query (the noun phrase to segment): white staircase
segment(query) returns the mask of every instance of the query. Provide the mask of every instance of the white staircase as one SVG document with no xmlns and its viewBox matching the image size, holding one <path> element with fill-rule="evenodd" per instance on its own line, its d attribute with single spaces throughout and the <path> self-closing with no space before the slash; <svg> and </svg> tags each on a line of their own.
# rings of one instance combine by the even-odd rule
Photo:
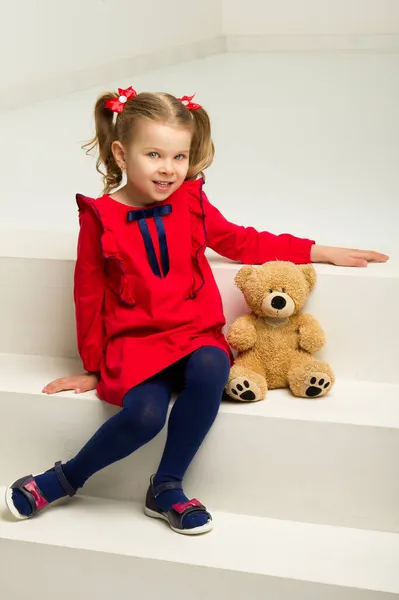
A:
<svg viewBox="0 0 399 600">
<path fill-rule="evenodd" d="M 187 493 L 201 498 L 214 514 L 215 531 L 200 539 L 186 539 L 171 532 L 165 524 L 145 518 L 141 509 L 150 474 L 156 469 L 165 434 L 129 458 L 104 470 L 89 481 L 81 496 L 46 512 L 34 521 L 15 523 L 4 512 L 0 524 L 0 553 L 11 567 L 1 571 L 0 583 L 12 600 L 25 597 L 26 580 L 17 576 L 20 560 L 25 564 L 31 586 L 39 585 L 43 573 L 38 567 L 46 565 L 48 597 L 68 598 L 72 590 L 61 584 L 65 568 L 79 578 L 82 597 L 104 598 L 132 582 L 139 598 L 176 597 L 177 580 L 180 596 L 195 600 L 207 594 L 216 599 L 310 598 L 347 599 L 387 598 L 399 592 L 399 381 L 398 356 L 394 347 L 399 325 L 385 310 L 386 298 L 399 298 L 399 275 L 394 262 L 357 271 L 317 265 L 318 284 L 306 308 L 322 321 L 329 341 L 324 353 L 336 372 L 338 382 L 329 396 L 317 401 L 295 399 L 286 391 L 270 392 L 267 400 L 256 404 L 224 403 L 216 423 L 187 476 Z M 40 394 L 44 384 L 59 376 L 81 371 L 75 348 L 71 283 L 73 260 L 20 257 L 4 256 L 0 261 L 0 275 L 5 284 L 3 298 L 9 311 L 2 312 L 0 370 L 0 486 L 4 487 L 17 477 L 48 468 L 53 461 L 71 457 L 103 421 L 117 410 L 99 401 L 93 392 L 78 396 L 68 392 L 53 397 Z M 232 280 L 239 266 L 211 257 L 229 321 L 246 308 Z"/>
<path fill-rule="evenodd" d="M 374 247 L 393 255 L 389 263 L 356 270 L 317 265 L 318 281 L 306 308 L 320 320 L 329 340 L 323 354 L 336 372 L 337 382 L 330 395 L 320 400 L 298 400 L 285 391 L 270 392 L 266 401 L 254 404 L 224 402 L 219 416 L 187 476 L 186 493 L 203 501 L 214 515 L 214 532 L 196 539 L 176 535 L 163 523 L 145 518 L 142 508 L 149 477 L 157 467 L 165 434 L 127 459 L 92 477 L 78 497 L 55 506 L 33 521 L 15 522 L 9 517 L 0 499 L 0 599 L 17 600 L 138 598 L 146 600 L 385 600 L 399 597 L 399 291 L 399 265 L 397 257 L 397 118 L 397 61 L 394 56 L 362 57 L 287 57 L 218 57 L 133 79 L 137 89 L 169 89 L 197 91 L 211 110 L 218 151 L 215 169 L 209 172 L 210 199 L 232 220 L 278 232 L 282 229 L 318 238 L 320 242 Z M 16 198 L 0 238 L 0 495 L 15 478 L 49 468 L 54 461 L 69 459 L 116 409 L 99 401 L 94 393 L 45 396 L 40 391 L 53 378 L 82 370 L 76 351 L 72 288 L 76 233 L 76 210 L 72 195 L 77 191 L 89 194 L 98 182 L 91 162 L 79 153 L 79 145 L 89 134 L 88 116 L 98 89 L 0 116 L 4 140 L 0 154 L 5 173 L 2 198 Z M 211 256 L 212 264 L 223 297 L 228 323 L 245 310 L 244 301 L 232 282 L 239 266 Z M 16 157 L 24 140 L 24 168 Z M 243 116 L 231 133 L 232 116 Z M 369 74 L 375 82 L 371 96 Z M 49 156 L 43 175 L 43 156 Z M 259 102 L 265 106 L 259 119 Z"/>
</svg>

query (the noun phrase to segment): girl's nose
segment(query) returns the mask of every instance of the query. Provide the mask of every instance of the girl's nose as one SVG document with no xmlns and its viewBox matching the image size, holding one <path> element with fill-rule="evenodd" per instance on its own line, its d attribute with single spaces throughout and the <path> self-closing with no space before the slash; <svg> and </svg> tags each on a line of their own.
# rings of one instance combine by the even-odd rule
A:
<svg viewBox="0 0 399 600">
<path fill-rule="evenodd" d="M 170 174 L 168 173 L 173 173 L 174 171 L 173 165 L 171 161 L 164 161 L 162 164 L 160 171 L 163 173 Z"/>
</svg>

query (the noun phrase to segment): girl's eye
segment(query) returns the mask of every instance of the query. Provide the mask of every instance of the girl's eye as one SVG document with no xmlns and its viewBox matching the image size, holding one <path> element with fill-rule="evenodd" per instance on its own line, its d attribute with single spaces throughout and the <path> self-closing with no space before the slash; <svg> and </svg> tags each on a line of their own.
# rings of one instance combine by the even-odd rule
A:
<svg viewBox="0 0 399 600">
<path fill-rule="evenodd" d="M 159 157 L 159 154 L 156 152 L 151 152 L 147 155 L 151 158 L 155 158 Z"/>
<path fill-rule="evenodd" d="M 181 154 L 177 154 L 179 155 L 176 155 L 175 159 L 179 160 L 183 160 L 185 157 L 185 155 Z"/>
</svg>

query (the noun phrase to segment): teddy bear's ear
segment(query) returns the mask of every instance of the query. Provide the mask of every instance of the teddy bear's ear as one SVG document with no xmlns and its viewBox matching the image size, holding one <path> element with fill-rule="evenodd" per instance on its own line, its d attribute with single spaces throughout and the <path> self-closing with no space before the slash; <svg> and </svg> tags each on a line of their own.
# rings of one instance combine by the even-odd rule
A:
<svg viewBox="0 0 399 600">
<path fill-rule="evenodd" d="M 238 272 L 235 277 L 234 281 L 237 287 L 238 287 L 242 292 L 246 282 L 252 273 L 254 269 L 252 266 L 243 266 Z"/>
<path fill-rule="evenodd" d="M 309 291 L 313 289 L 316 283 L 316 272 L 312 264 L 308 264 L 306 265 L 300 265 L 299 268 L 303 274 L 307 282 L 309 287 Z"/>
</svg>

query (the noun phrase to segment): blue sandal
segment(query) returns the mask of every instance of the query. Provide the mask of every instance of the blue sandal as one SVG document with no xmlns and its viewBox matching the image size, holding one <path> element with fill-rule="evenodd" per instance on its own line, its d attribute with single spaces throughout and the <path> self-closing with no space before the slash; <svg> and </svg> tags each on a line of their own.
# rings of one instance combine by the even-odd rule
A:
<svg viewBox="0 0 399 600">
<path fill-rule="evenodd" d="M 213 527 L 211 514 L 207 511 L 205 506 L 200 503 L 197 499 L 193 499 L 187 502 L 173 505 L 171 509 L 166 512 L 159 509 L 156 503 L 156 498 L 163 492 L 169 490 L 182 490 L 182 482 L 171 482 L 163 483 L 157 486 L 153 485 L 153 477 L 152 475 L 150 486 L 147 493 L 144 511 L 147 516 L 154 518 L 162 519 L 166 521 L 174 532 L 186 535 L 197 535 L 209 532 Z M 183 528 L 183 521 L 185 516 L 194 512 L 206 514 L 208 517 L 208 522 L 204 525 L 189 529 Z"/>
<path fill-rule="evenodd" d="M 22 520 L 32 518 L 45 509 L 50 504 L 44 493 L 38 486 L 33 476 L 29 475 L 17 480 L 7 488 L 5 496 L 5 501 L 8 508 L 15 518 Z M 31 507 L 32 511 L 29 516 L 23 515 L 16 508 L 13 501 L 13 490 L 18 490 L 25 496 Z M 73 489 L 66 478 L 61 465 L 61 460 L 54 465 L 54 470 L 57 477 L 66 494 L 71 497 L 76 494 L 76 490 Z"/>
</svg>

